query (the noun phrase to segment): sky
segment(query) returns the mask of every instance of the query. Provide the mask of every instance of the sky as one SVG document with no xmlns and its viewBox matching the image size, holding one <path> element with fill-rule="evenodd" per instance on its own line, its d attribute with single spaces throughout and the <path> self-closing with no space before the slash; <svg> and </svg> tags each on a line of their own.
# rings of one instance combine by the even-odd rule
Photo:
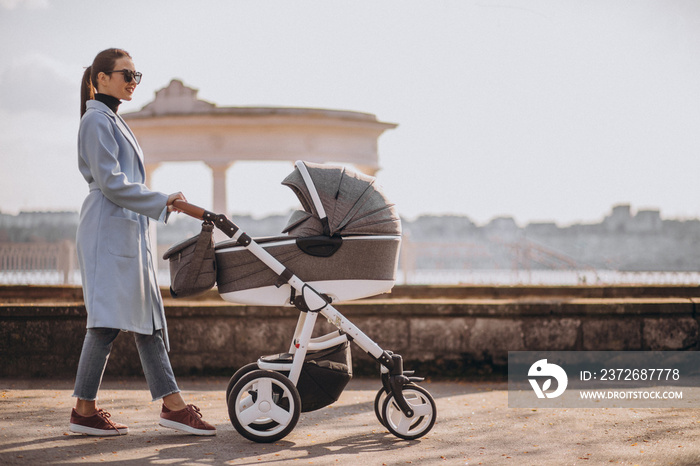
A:
<svg viewBox="0 0 700 466">
<path fill-rule="evenodd" d="M 120 106 L 120 113 L 139 110 L 174 78 L 199 91 L 198 98 L 224 106 L 312 107 L 364 112 L 400 126 L 380 136 L 378 181 L 403 216 L 463 214 L 479 225 L 501 216 L 512 216 L 521 227 L 532 222 L 554 221 L 561 225 L 600 221 L 617 204 L 632 204 L 633 210 L 658 209 L 664 218 L 700 218 L 700 2 L 693 0 L 361 0 L 222 0 L 182 1 L 0 0 L 0 213 L 16 213 L 22 210 L 79 210 L 88 188 L 77 169 L 77 130 L 79 122 L 79 83 L 84 68 L 104 48 L 119 47 L 128 50 L 143 78 L 132 101 Z M 293 168 L 291 163 L 236 162 L 227 175 L 229 210 L 261 217 L 298 207 L 294 193 L 279 184 Z M 191 202 L 211 209 L 211 179 L 202 163 L 164 165 L 154 173 L 150 186 L 164 192 L 182 191 Z"/>
</svg>

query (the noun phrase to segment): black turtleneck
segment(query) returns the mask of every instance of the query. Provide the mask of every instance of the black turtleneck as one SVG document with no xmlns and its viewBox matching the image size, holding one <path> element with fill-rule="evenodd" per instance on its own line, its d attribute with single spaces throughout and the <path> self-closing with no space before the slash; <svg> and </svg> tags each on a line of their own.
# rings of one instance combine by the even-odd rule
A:
<svg viewBox="0 0 700 466">
<path fill-rule="evenodd" d="M 121 102 L 120 100 L 112 96 L 105 94 L 99 93 L 95 93 L 95 100 L 102 102 L 106 105 L 116 114 L 119 106 Z"/>
</svg>

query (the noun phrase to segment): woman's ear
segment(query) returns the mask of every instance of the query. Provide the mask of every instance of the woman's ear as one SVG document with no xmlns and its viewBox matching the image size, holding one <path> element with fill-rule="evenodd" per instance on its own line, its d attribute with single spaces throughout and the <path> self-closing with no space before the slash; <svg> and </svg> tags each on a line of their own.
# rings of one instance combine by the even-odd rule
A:
<svg viewBox="0 0 700 466">
<path fill-rule="evenodd" d="M 106 73 L 102 72 L 99 72 L 97 76 L 97 81 L 96 85 L 98 93 L 99 92 L 100 86 L 106 86 L 108 82 L 109 77 Z"/>
</svg>

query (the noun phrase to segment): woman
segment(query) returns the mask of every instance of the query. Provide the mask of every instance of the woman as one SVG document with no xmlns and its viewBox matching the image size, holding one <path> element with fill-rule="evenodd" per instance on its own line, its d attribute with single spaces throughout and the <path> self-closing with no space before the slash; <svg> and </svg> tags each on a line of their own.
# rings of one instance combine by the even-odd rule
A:
<svg viewBox="0 0 700 466">
<path fill-rule="evenodd" d="M 176 199 L 185 199 L 181 193 L 168 195 L 148 189 L 145 184 L 145 172 L 142 152 L 133 134 L 117 112 L 122 100 L 130 100 L 141 78 L 127 52 L 119 49 L 109 49 L 99 53 L 84 74 L 81 89 L 81 118 L 78 141 L 79 169 L 89 186 L 89 193 L 82 206 L 77 234 L 77 246 L 85 303 L 88 315 L 87 330 L 77 372 L 74 395 L 78 399 L 70 420 L 70 431 L 91 435 L 122 435 L 128 433 L 128 427 L 110 420 L 110 414 L 96 407 L 97 394 L 114 339 L 122 331 L 133 332 L 143 368 L 153 400 L 163 399 L 160 424 L 196 435 L 214 435 L 217 429 L 203 421 L 197 407 L 185 403 L 175 380 L 167 352 L 169 348 L 163 303 L 156 280 L 154 258 L 150 248 L 149 218 L 166 222 Z"/>
</svg>

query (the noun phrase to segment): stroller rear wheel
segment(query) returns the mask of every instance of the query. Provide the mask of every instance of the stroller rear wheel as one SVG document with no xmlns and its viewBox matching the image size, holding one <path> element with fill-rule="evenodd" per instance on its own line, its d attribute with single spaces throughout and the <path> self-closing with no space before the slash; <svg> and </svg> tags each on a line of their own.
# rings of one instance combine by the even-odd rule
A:
<svg viewBox="0 0 700 466">
<path fill-rule="evenodd" d="M 301 410 L 301 402 L 299 394 L 293 383 L 285 376 L 274 371 L 260 370 L 255 370 L 244 375 L 233 385 L 228 401 L 228 410 L 231 421 L 235 429 L 244 437 L 255 442 L 266 443 L 277 441 L 290 433 L 297 424 Z"/>
<path fill-rule="evenodd" d="M 384 401 L 382 412 L 382 417 L 384 421 L 384 426 L 394 435 L 400 438 L 408 440 L 414 440 L 428 433 L 432 428 L 436 420 L 437 412 L 436 406 L 434 400 L 428 391 L 417 385 L 411 384 L 403 387 L 403 396 L 414 411 L 414 416 L 410 418 L 406 417 L 395 401 L 394 394 L 389 393 Z"/>
</svg>

